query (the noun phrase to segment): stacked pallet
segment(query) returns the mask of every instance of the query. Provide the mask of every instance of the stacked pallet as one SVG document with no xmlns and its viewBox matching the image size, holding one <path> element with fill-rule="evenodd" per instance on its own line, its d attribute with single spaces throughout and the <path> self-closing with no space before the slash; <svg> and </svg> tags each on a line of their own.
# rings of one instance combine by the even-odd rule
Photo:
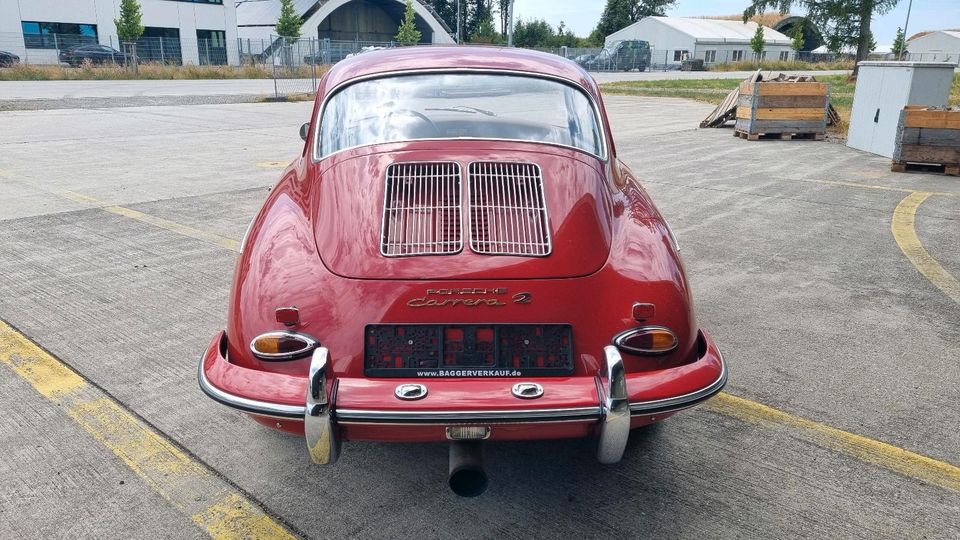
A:
<svg viewBox="0 0 960 540">
<path fill-rule="evenodd" d="M 905 172 L 911 170 L 927 170 L 934 168 L 939 172 L 960 177 L 960 110 L 955 110 L 918 106 L 906 106 L 901 113 L 897 133 L 897 137 L 891 169 L 895 172 Z"/>
<path fill-rule="evenodd" d="M 817 82 L 804 82 L 781 79 L 759 82 L 744 81 L 740 84 L 736 115 L 735 135 L 750 140 L 758 140 L 762 138 L 789 139 L 796 138 L 820 140 L 824 138 L 829 117 L 829 85 Z"/>
</svg>

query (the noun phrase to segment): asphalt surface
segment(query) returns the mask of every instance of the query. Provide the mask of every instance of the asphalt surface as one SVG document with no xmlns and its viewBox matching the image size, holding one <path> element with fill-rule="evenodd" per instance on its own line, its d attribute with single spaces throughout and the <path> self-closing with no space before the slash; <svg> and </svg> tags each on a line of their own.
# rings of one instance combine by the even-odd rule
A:
<svg viewBox="0 0 960 540">
<path fill-rule="evenodd" d="M 761 423 L 707 405 L 634 435 L 622 464 L 596 465 L 588 441 L 496 444 L 488 449 L 492 487 L 478 499 L 458 499 L 445 488 L 447 457 L 444 445 L 347 443 L 340 461 L 328 469 L 311 465 L 302 440 L 270 431 L 202 396 L 195 383 L 196 360 L 215 331 L 223 326 L 235 253 L 212 243 L 97 207 L 112 204 L 224 238 L 239 239 L 278 174 L 278 165 L 295 158 L 302 146 L 296 130 L 309 114 L 310 103 L 173 106 L 1 113 L 0 126 L 0 316 L 90 381 L 299 534 L 316 538 L 489 537 L 957 538 L 960 533 L 960 492 L 837 448 L 787 423 Z M 913 191 L 937 192 L 916 211 L 916 232 L 925 249 L 954 277 L 960 274 L 960 182 L 951 176 L 890 173 L 888 160 L 822 141 L 740 141 L 730 129 L 694 130 L 711 107 L 685 100 L 609 97 L 607 104 L 621 158 L 633 168 L 678 234 L 701 326 L 711 331 L 731 366 L 727 392 L 833 428 L 889 444 L 953 466 L 960 465 L 960 366 L 960 305 L 923 276 L 898 247 L 890 227 L 895 207 Z M 0 538 L 99 537 L 176 538 L 202 536 L 204 532 L 165 495 L 74 422 L 58 401 L 47 401 L 6 366 L 0 363 Z"/>
</svg>

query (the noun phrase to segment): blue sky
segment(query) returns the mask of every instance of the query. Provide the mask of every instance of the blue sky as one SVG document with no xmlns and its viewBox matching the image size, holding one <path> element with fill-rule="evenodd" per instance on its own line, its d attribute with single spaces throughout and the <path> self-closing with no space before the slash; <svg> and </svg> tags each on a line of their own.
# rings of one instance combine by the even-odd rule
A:
<svg viewBox="0 0 960 540">
<path fill-rule="evenodd" d="M 556 26 L 562 21 L 578 35 L 585 36 L 592 30 L 599 18 L 606 0 L 515 0 L 515 16 L 525 19 L 542 18 Z M 922 30 L 932 30 L 952 28 L 960 28 L 960 0 L 914 0 L 908 33 L 913 34 Z M 669 16 L 729 15 L 742 13 L 749 0 L 678 0 L 677 7 L 667 12 Z M 874 18 L 873 29 L 876 41 L 881 45 L 891 45 L 897 26 L 903 26 L 909 0 L 901 0 L 897 8 L 885 15 Z M 797 9 L 794 13 L 800 14 Z"/>
</svg>

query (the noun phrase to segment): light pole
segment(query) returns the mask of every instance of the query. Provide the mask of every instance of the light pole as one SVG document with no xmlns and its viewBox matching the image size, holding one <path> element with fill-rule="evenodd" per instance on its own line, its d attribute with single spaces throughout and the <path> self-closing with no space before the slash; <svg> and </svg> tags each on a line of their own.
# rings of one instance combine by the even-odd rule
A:
<svg viewBox="0 0 960 540">
<path fill-rule="evenodd" d="M 907 30 L 909 23 L 910 16 L 912 8 L 912 0 L 910 0 L 908 5 L 908 9 L 905 23 L 903 33 L 903 44 L 901 50 L 898 54 L 898 60 L 902 60 L 904 52 L 906 52 L 907 42 Z"/>
<path fill-rule="evenodd" d="M 514 26 L 513 15 L 514 0 L 509 0 L 508 9 L 508 47 L 513 47 L 513 30 Z"/>
<path fill-rule="evenodd" d="M 457 23 L 456 37 L 457 43 L 460 44 L 461 42 L 461 0 L 457 0 L 457 10 L 456 25 Z"/>
</svg>

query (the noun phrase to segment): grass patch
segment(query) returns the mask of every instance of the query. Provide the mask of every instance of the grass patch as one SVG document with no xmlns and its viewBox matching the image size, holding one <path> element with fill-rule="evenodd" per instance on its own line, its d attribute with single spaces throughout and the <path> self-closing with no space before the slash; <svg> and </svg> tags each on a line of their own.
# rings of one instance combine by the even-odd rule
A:
<svg viewBox="0 0 960 540">
<path fill-rule="evenodd" d="M 687 80 L 614 82 L 601 85 L 602 92 L 609 94 L 657 97 L 674 97 L 691 99 L 717 105 L 721 102 L 728 93 L 737 87 L 741 81 L 736 79 L 691 79 Z M 831 102 L 841 117 L 841 122 L 831 130 L 843 136 L 847 130 L 855 86 L 846 75 L 826 75 L 816 77 L 818 81 L 830 84 Z M 949 105 L 960 108 L 960 74 L 955 74 L 949 99 Z"/>
<path fill-rule="evenodd" d="M 737 71 L 755 71 L 759 69 L 765 71 L 813 71 L 836 70 L 853 70 L 855 64 L 853 60 L 840 60 L 828 62 L 808 62 L 792 60 L 790 61 L 746 61 L 715 64 L 709 67 L 709 71 L 718 71 L 722 72 Z"/>
<path fill-rule="evenodd" d="M 35 65 L 19 64 L 9 68 L 0 68 L 0 81 L 88 80 L 183 80 L 206 79 L 273 79 L 273 71 L 271 67 L 262 65 L 247 65 L 240 67 L 229 66 L 189 65 L 180 66 L 155 63 L 140 64 L 136 73 L 122 66 L 114 65 L 95 66 L 88 63 L 76 68 L 56 65 Z M 315 72 L 310 65 L 298 68 L 278 70 L 277 75 L 282 78 L 311 78 Z M 324 73 L 330 66 L 316 66 L 317 78 Z"/>
</svg>

